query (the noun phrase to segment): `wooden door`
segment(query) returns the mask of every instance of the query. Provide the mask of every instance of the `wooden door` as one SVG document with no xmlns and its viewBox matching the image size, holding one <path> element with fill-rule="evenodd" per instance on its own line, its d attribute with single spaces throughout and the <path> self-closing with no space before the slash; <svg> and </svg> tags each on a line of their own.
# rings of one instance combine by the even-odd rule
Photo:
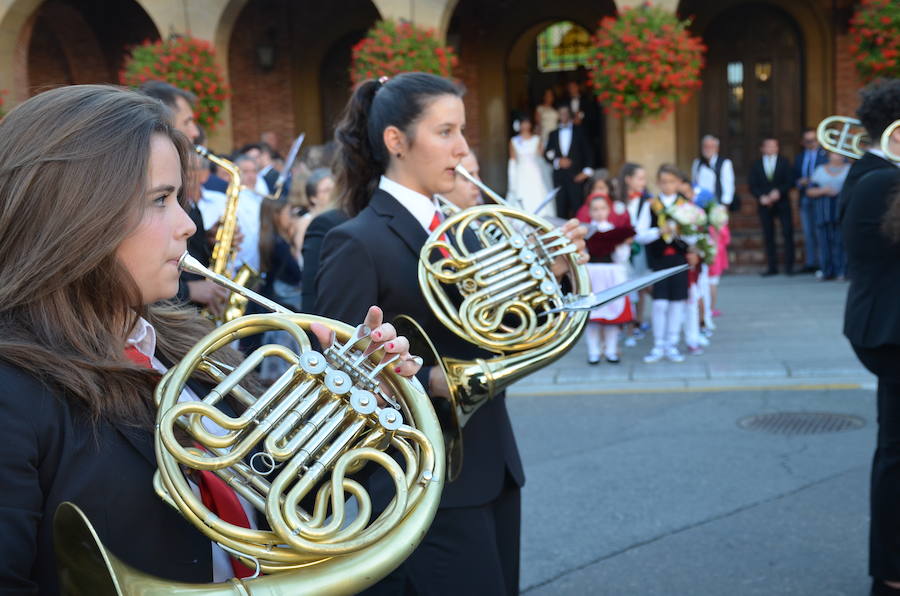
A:
<svg viewBox="0 0 900 596">
<path fill-rule="evenodd" d="M 703 35 L 708 48 L 707 61 L 701 98 L 700 134 L 713 134 L 721 138 L 721 153 L 733 160 L 738 181 L 744 182 L 751 163 L 759 157 L 759 145 L 762 137 L 773 136 L 779 140 L 782 154 L 792 158 L 796 152 L 800 136 L 805 126 L 803 111 L 803 60 L 800 33 L 793 19 L 778 8 L 763 3 L 747 3 L 728 9 L 714 19 Z"/>
</svg>

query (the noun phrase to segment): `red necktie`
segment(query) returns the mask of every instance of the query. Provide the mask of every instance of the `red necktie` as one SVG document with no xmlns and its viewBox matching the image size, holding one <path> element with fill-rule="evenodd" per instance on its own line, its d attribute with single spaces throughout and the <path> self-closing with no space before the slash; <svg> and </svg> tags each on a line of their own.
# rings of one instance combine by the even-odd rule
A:
<svg viewBox="0 0 900 596">
<path fill-rule="evenodd" d="M 442 220 L 438 211 L 435 211 L 433 218 L 429 227 L 429 230 L 433 232 L 442 222 Z M 442 246 L 438 248 L 440 252 L 444 258 L 448 258 L 450 256 L 449 251 L 444 247 Z M 442 234 L 439 238 L 440 241 L 446 242 L 447 240 L 446 234 Z"/>
<path fill-rule="evenodd" d="M 221 519 L 233 525 L 245 528 L 250 528 L 249 520 L 234 491 L 220 478 L 211 471 L 196 470 L 203 504 Z M 135 346 L 131 345 L 126 347 L 124 352 L 126 357 L 135 364 L 149 369 L 153 368 L 150 358 L 141 353 Z M 235 577 L 240 578 L 250 577 L 253 573 L 249 568 L 233 557 L 229 558 Z M 196 446 L 202 449 L 201 445 Z"/>
</svg>

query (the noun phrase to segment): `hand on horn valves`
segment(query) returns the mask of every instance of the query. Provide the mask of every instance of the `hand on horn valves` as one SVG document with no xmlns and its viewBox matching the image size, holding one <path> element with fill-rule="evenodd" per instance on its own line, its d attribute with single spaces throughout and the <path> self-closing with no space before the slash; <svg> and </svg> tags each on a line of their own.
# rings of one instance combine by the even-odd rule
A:
<svg viewBox="0 0 900 596">
<path fill-rule="evenodd" d="M 578 220 L 573 218 L 566 222 L 561 229 L 566 236 L 576 247 L 578 251 L 578 263 L 583 264 L 588 262 L 589 256 L 586 249 L 585 236 L 588 230 L 586 226 Z M 569 272 L 570 266 L 570 260 L 566 257 L 561 256 L 556 258 L 553 264 L 552 271 L 557 278 L 561 278 Z"/>
<path fill-rule="evenodd" d="M 364 323 L 371 331 L 371 337 L 375 343 L 366 351 L 371 352 L 381 347 L 389 354 L 396 354 L 400 357 L 394 364 L 394 372 L 406 378 L 412 378 L 421 368 L 423 361 L 421 357 L 410 355 L 409 350 L 409 341 L 405 336 L 398 336 L 393 324 L 383 322 L 383 312 L 377 305 L 369 308 Z M 334 341 L 334 334 L 330 328 L 320 323 L 312 323 L 309 328 L 324 348 L 330 346 Z M 391 394 L 389 388 L 382 382 L 382 389 Z M 379 404 L 382 408 L 387 405 L 379 399 Z"/>
</svg>

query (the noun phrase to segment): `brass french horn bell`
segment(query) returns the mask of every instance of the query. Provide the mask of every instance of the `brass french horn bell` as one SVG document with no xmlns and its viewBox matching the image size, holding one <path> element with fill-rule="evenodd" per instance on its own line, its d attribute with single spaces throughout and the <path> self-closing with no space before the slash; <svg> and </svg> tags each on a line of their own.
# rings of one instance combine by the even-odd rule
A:
<svg viewBox="0 0 900 596">
<path fill-rule="evenodd" d="M 866 151 L 872 147 L 872 141 L 858 119 L 842 116 L 831 116 L 821 121 L 817 128 L 817 138 L 820 145 L 827 150 L 854 159 L 860 159 Z M 900 163 L 900 155 L 892 151 L 890 138 L 900 125 L 900 118 L 886 128 L 881 136 L 878 146 L 888 159 L 896 163 Z"/>
<path fill-rule="evenodd" d="M 269 314 L 244 316 L 218 327 L 197 344 L 161 380 L 154 395 L 158 406 L 155 448 L 159 468 L 153 483 L 159 495 L 209 538 L 262 576 L 220 584 L 178 584 L 149 576 L 121 562 L 102 545 L 84 514 L 72 503 L 64 503 L 57 511 L 54 526 L 60 580 L 65 594 L 96 594 L 101 587 L 114 594 L 354 594 L 383 578 L 411 554 L 429 528 L 439 502 L 445 475 L 443 435 L 431 404 L 418 382 L 397 375 L 390 365 L 396 358 L 374 344 L 365 325 L 354 328 L 333 320 L 293 312 L 203 267 L 186 254 L 179 263 L 182 270 L 200 274 L 273 311 Z M 232 526 L 207 509 L 191 488 L 184 469 L 212 471 L 266 517 L 267 531 Z M 259 348 L 233 369 L 215 359 L 216 351 L 241 337 L 271 330 L 285 331 L 301 347 L 297 353 L 274 343 Z M 368 491 L 351 476 L 367 464 L 382 468 L 393 482 L 394 496 L 387 508 L 376 517 Z M 279 358 L 288 368 L 268 389 L 254 393 L 244 379 L 265 358 Z M 215 387 L 199 401 L 178 401 L 188 379 L 198 374 L 212 380 Z M 334 344 L 320 351 L 313 350 L 306 333 L 315 321 L 328 327 L 336 335 Z M 215 406 L 228 395 L 242 406 L 244 411 L 231 417 Z M 346 507 L 350 496 L 357 502 L 355 514 Z M 210 421 L 225 430 L 223 434 L 210 431 Z M 186 433 L 191 441 L 181 442 L 177 433 Z"/>
</svg>

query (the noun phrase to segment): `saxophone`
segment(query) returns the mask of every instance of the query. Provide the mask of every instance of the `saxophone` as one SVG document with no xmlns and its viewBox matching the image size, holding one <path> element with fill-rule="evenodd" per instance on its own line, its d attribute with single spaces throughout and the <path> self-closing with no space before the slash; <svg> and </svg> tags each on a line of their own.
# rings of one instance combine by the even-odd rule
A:
<svg viewBox="0 0 900 596">
<path fill-rule="evenodd" d="M 195 149 L 197 153 L 227 171 L 230 178 L 226 193 L 226 203 L 224 213 L 217 229 L 210 267 L 215 274 L 231 276 L 232 262 L 236 254 L 234 239 L 237 228 L 237 209 L 240 198 L 241 184 L 240 170 L 233 162 L 216 155 L 203 146 L 197 145 Z M 229 322 L 243 315 L 247 309 L 248 299 L 237 292 L 231 292 L 228 297 L 226 306 L 220 318 L 214 317 L 207 312 L 207 316 L 220 322 Z M 231 278 L 233 282 L 242 287 L 248 287 L 254 284 L 260 275 L 249 266 L 244 263 Z"/>
</svg>

